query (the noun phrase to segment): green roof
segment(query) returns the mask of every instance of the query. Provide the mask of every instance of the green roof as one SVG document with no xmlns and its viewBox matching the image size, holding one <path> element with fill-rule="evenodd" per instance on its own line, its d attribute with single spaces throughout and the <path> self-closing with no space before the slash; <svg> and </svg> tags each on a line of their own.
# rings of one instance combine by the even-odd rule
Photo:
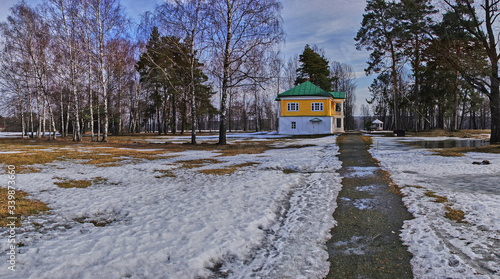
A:
<svg viewBox="0 0 500 279">
<path fill-rule="evenodd" d="M 278 95 L 277 99 L 275 100 L 279 101 L 281 97 L 288 97 L 309 96 L 313 96 L 332 97 L 336 99 L 345 99 L 345 92 L 328 92 L 315 85 L 309 81 L 307 81 L 297 86 Z"/>
</svg>

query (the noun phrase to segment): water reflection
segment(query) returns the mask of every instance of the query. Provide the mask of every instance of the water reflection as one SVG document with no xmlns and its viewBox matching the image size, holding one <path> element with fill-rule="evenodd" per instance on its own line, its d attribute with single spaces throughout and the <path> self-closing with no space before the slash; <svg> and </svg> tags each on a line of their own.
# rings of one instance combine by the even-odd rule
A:
<svg viewBox="0 0 500 279">
<path fill-rule="evenodd" d="M 431 149 L 436 148 L 444 148 L 467 147 L 478 147 L 482 146 L 489 145 L 489 141 L 485 140 L 473 139 L 446 139 L 448 140 L 430 141 L 423 140 L 409 141 L 405 141 L 404 143 L 414 146 Z"/>
</svg>

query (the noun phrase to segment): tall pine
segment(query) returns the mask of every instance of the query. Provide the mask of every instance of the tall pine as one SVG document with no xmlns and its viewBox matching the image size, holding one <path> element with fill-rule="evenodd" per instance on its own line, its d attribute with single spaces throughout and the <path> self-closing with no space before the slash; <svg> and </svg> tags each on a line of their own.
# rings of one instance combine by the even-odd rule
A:
<svg viewBox="0 0 500 279">
<path fill-rule="evenodd" d="M 299 56 L 299 60 L 301 64 L 297 71 L 297 77 L 295 81 L 295 85 L 300 84 L 308 80 L 321 88 L 326 91 L 332 91 L 332 81 L 329 77 L 330 72 L 328 60 L 322 55 L 317 52 L 308 45 L 306 45 L 303 53 Z"/>
</svg>

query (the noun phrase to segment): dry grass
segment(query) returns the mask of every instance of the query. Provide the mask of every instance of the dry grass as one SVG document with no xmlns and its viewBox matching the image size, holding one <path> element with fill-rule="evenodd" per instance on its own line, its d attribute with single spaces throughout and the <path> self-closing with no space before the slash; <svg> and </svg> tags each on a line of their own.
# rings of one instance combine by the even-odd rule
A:
<svg viewBox="0 0 500 279">
<path fill-rule="evenodd" d="M 64 153 L 67 153 L 67 151 L 62 152 L 58 151 L 49 151 L 46 149 L 38 149 L 26 148 L 26 150 L 19 149 L 20 153 L 10 154 L 8 153 L 4 154 L 0 154 L 0 163 L 7 165 L 12 165 L 16 166 L 16 173 L 23 173 L 38 172 L 41 170 L 30 165 L 51 163 L 57 159 L 63 157 Z"/>
<path fill-rule="evenodd" d="M 127 163 L 128 161 L 165 159 L 173 157 L 172 153 L 182 152 L 190 150 L 194 150 L 211 151 L 220 153 L 219 157 L 224 156 L 233 156 L 241 154 L 259 154 L 271 149 L 275 149 L 279 147 L 270 146 L 278 141 L 276 140 L 262 141 L 257 142 L 253 141 L 241 141 L 235 144 L 220 145 L 203 143 L 194 145 L 190 144 L 160 143 L 148 143 L 143 140 L 149 138 L 154 138 L 153 135 L 135 136 L 109 137 L 108 142 L 90 142 L 89 138 L 85 138 L 82 142 L 75 143 L 69 138 L 60 138 L 55 141 L 48 141 L 44 139 L 0 139 L 0 149 L 12 151 L 17 151 L 20 153 L 12 154 L 0 154 L 0 164 L 11 165 L 15 165 L 19 173 L 37 172 L 40 169 L 31 166 L 39 164 L 40 165 L 51 163 L 55 161 L 74 160 L 82 160 L 81 164 L 90 164 L 102 167 L 116 166 Z"/>
<path fill-rule="evenodd" d="M 139 160 L 151 160 L 164 159 L 174 157 L 171 155 L 167 155 L 169 151 L 159 146 L 140 146 L 140 151 L 137 146 L 131 147 L 127 145 L 108 143 L 95 143 L 79 144 L 75 147 L 75 143 L 65 141 L 61 142 L 57 145 L 32 145 L 31 141 L 19 139 L 18 141 L 9 140 L 8 143 L 3 142 L 2 146 L 6 149 L 12 151 L 17 151 L 20 153 L 10 153 L 0 154 L 0 163 L 7 165 L 15 165 L 17 173 L 26 173 L 39 172 L 40 168 L 35 167 L 32 165 L 41 165 L 51 163 L 55 161 L 76 160 L 82 160 L 81 164 L 90 164 L 102 167 L 114 166 L 123 164 L 128 160 L 136 161 Z M 154 147 L 160 148 L 156 150 L 150 149 Z M 94 148 L 96 147 L 109 147 L 107 148 Z"/>
<path fill-rule="evenodd" d="M 486 153 L 500 154 L 500 144 L 494 144 L 490 145 L 477 147 L 465 147 L 447 148 L 443 149 L 435 150 L 433 154 L 436 155 L 448 157 L 456 157 L 465 156 L 464 154 L 469 152 Z"/>
<path fill-rule="evenodd" d="M 431 198 L 435 198 L 434 202 L 439 203 L 444 203 L 445 205 L 445 218 L 447 218 L 458 223 L 467 223 L 467 222 L 463 220 L 465 219 L 465 214 L 462 210 L 458 209 L 454 209 L 450 206 L 454 205 L 452 203 L 448 201 L 447 197 L 438 195 L 435 192 L 427 190 L 425 193 L 426 196 Z"/>
<path fill-rule="evenodd" d="M 465 214 L 462 210 L 458 209 L 454 209 L 450 207 L 452 206 L 447 205 L 445 208 L 446 209 L 445 216 L 447 218 L 458 223 L 467 223 L 467 221 L 465 221 Z"/>
<path fill-rule="evenodd" d="M 230 166 L 224 168 L 214 169 L 199 170 L 200 173 L 218 175 L 226 175 L 231 174 L 244 167 L 252 166 L 258 164 L 260 164 L 256 162 L 246 162 L 248 163 L 244 163 Z"/>
<path fill-rule="evenodd" d="M 176 175 L 170 170 L 155 170 L 153 171 L 158 172 L 161 174 L 154 177 L 158 178 L 171 177 L 176 177 Z"/>
<path fill-rule="evenodd" d="M 178 163 L 182 164 L 181 168 L 185 168 L 189 169 L 201 167 L 206 165 L 213 164 L 221 163 L 223 162 L 216 159 L 209 158 L 207 159 L 187 160 L 180 160 L 175 162 Z"/>
<path fill-rule="evenodd" d="M 375 142 L 373 142 L 373 137 L 367 136 L 361 135 L 363 136 L 361 136 L 363 140 L 366 143 L 364 144 L 371 145 Z"/>
<path fill-rule="evenodd" d="M 417 188 L 418 189 L 423 189 L 424 187 L 417 185 L 405 185 L 405 187 Z"/>
<path fill-rule="evenodd" d="M 434 202 L 439 203 L 444 203 L 448 202 L 448 201 L 447 197 L 438 195 L 435 192 L 427 190 L 425 193 L 426 196 L 431 198 L 435 198 Z"/>
<path fill-rule="evenodd" d="M 107 179 L 100 177 L 96 177 L 90 180 L 73 180 L 64 178 L 56 177 L 54 178 L 58 179 L 62 181 L 56 182 L 54 184 L 61 188 L 86 188 L 92 185 L 100 184 L 104 183 L 108 180 Z"/>
<path fill-rule="evenodd" d="M 274 148 L 268 145 L 260 144 L 244 144 L 242 145 L 232 145 L 220 146 L 222 147 L 219 152 L 222 154 L 218 155 L 219 156 L 234 156 L 242 154 L 260 154 L 265 152 L 266 151 Z"/>
<path fill-rule="evenodd" d="M 25 192 L 18 190 L 15 191 L 15 209 L 11 211 L 14 214 L 11 214 L 8 204 L 9 198 L 8 200 L 9 193 L 7 188 L 0 187 L 0 204 L 2 205 L 0 208 L 0 227 L 7 227 L 11 220 L 7 219 L 7 217 L 16 217 L 15 221 L 16 227 L 20 227 L 21 221 L 22 216 L 28 216 L 37 214 L 43 212 L 48 211 L 50 208 L 44 203 L 36 200 L 32 200 L 25 197 L 29 195 Z"/>
</svg>

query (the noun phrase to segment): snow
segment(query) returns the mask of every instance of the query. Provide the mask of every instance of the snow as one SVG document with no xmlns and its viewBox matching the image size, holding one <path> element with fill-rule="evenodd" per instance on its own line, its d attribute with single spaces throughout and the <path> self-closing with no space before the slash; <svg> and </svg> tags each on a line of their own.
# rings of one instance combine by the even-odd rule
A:
<svg viewBox="0 0 500 279">
<path fill-rule="evenodd" d="M 405 222 L 401 237 L 413 255 L 411 262 L 415 278 L 498 278 L 500 274 L 500 256 L 498 248 L 500 244 L 500 192 L 499 180 L 500 174 L 500 154 L 478 153 L 467 153 L 462 157 L 445 157 L 433 155 L 431 151 L 420 148 L 411 148 L 401 143 L 401 138 L 374 137 L 375 143 L 371 150 L 372 155 L 379 160 L 383 168 L 389 171 L 393 180 L 401 187 L 404 195 L 403 201 L 415 218 Z M 435 198 L 426 195 L 430 190 L 437 195 L 447 197 L 450 208 L 463 210 L 466 223 L 458 223 L 445 218 L 445 204 L 435 202 Z M 472 165 L 473 161 L 489 160 L 491 165 Z M 405 138 L 404 141 L 425 140 L 440 140 L 435 138 Z"/>
<path fill-rule="evenodd" d="M 279 134 L 275 131 L 260 131 L 262 132 L 246 133 L 228 133 L 225 137 L 229 140 L 236 143 L 240 140 L 251 140 L 255 141 L 271 139 L 285 138 L 289 136 Z M 168 142 L 175 143 L 183 143 L 190 142 L 192 136 L 188 135 L 186 136 L 158 136 L 153 139 L 148 139 L 147 142 L 158 143 Z M 220 135 L 211 135 L 199 136 L 198 134 L 197 139 L 199 141 L 218 141 Z"/>
<path fill-rule="evenodd" d="M 168 154 L 174 157 L 117 166 L 102 167 L 70 161 L 58 162 L 43 166 L 41 173 L 21 174 L 16 175 L 16 185 L 32 197 L 47 203 L 51 209 L 50 213 L 27 218 L 16 232 L 16 239 L 24 245 L 18 248 L 15 273 L 7 269 L 8 261 L 1 261 L 0 277 L 20 278 L 204 278 L 223 273 L 231 278 L 288 276 L 292 278 L 321 278 L 327 274 L 329 266 L 325 244 L 335 223 L 332 214 L 336 207 L 336 197 L 341 188 L 341 179 L 336 171 L 341 165 L 336 156 L 338 149 L 335 136 L 315 139 L 287 139 L 286 144 L 294 144 L 290 148 L 269 150 L 261 154 L 242 154 L 234 156 L 217 157 L 219 153 L 208 151 L 188 151 Z M 101 177 L 107 179 L 87 188 L 60 188 L 55 185 L 58 177 L 77 180 Z M 241 169 L 230 175 L 202 174 L 198 170 L 235 165 L 249 162 L 259 163 Z M 222 162 L 190 169 L 175 161 L 214 158 Z M 7 230 L 2 229 L 1 251 L 8 251 Z M 158 170 L 169 170 L 176 176 L 157 178 Z M 294 169 L 296 173 L 284 173 L 284 169 Z M 97 227 L 91 222 L 105 224 Z"/>
<path fill-rule="evenodd" d="M 0 132 L 0 138 L 21 138 L 22 136 L 22 132 Z M 56 133 L 56 136 L 58 137 L 61 135 L 58 133 Z M 47 133 L 49 134 L 48 131 Z M 29 134 L 31 134 L 30 132 Z"/>
<path fill-rule="evenodd" d="M 282 138 L 274 144 L 285 149 L 272 149 L 260 154 L 243 154 L 225 157 L 214 151 L 189 151 L 169 153 L 169 157 L 151 161 L 145 160 L 118 166 L 99 167 L 74 161 L 55 162 L 41 167 L 42 172 L 16 175 L 16 185 L 32 197 L 48 204 L 51 213 L 28 217 L 16 232 L 16 239 L 24 245 L 18 248 L 15 272 L 8 270 L 8 261 L 0 263 L 0 278 L 166 278 L 185 279 L 215 277 L 242 278 L 322 278 L 328 273 L 329 266 L 325 243 L 330 237 L 330 230 L 336 223 L 332 216 L 342 179 L 338 173 L 342 163 L 337 159 L 338 149 L 335 136 L 312 139 Z M 500 274 L 500 184 L 500 154 L 468 153 L 462 157 L 445 157 L 434 155 L 429 150 L 408 146 L 400 141 L 431 140 L 446 140 L 450 138 L 410 138 L 374 137 L 375 142 L 370 151 L 401 188 L 404 203 L 415 218 L 405 221 L 401 236 L 413 256 L 411 262 L 415 278 L 499 278 Z M 99 177 L 105 179 L 87 188 L 60 188 L 53 184 L 61 179 L 88 180 Z M 348 242 L 336 242 L 339 249 L 348 245 L 352 248 L 345 253 L 361 256 L 366 250 L 363 239 L 354 237 Z M 257 163 L 242 168 L 230 175 L 202 174 L 199 170 L 222 168 L 250 162 Z M 240 140 L 272 140 L 279 136 L 273 133 L 254 133 L 228 137 L 234 143 Z M 466 223 L 458 223 L 445 218 L 446 206 L 464 211 Z M 220 161 L 190 169 L 176 161 L 211 159 Z M 350 175 L 360 177 L 372 175 L 376 167 L 354 167 Z M 375 201 L 368 198 L 349 201 L 361 209 L 370 208 Z M 0 229 L 2 251 L 8 251 L 7 228 Z M 158 142 L 186 140 L 190 137 L 155 137 Z M 448 198 L 448 203 L 437 203 L 430 193 Z M 373 184 L 356 187 L 361 191 L 374 191 Z M 160 171 L 170 171 L 176 176 L 158 178 Z M 489 160 L 491 165 L 472 165 L 473 161 Z M 84 147 L 82 151 L 99 152 L 103 149 Z M 203 142 L 217 140 L 213 137 L 197 138 Z"/>
<path fill-rule="evenodd" d="M 22 137 L 22 132 L 0 132 L 0 138 L 18 138 Z"/>
</svg>

